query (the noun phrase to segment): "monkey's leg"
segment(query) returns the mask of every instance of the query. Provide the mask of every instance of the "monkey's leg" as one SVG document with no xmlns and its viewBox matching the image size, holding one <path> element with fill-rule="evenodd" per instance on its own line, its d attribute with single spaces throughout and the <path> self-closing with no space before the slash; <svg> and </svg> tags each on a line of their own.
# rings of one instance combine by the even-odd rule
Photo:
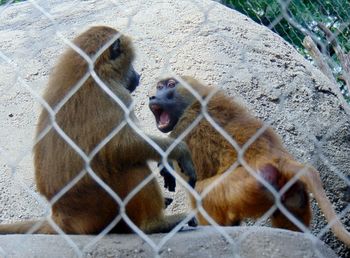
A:
<svg viewBox="0 0 350 258">
<path fill-rule="evenodd" d="M 328 222 L 331 223 L 331 228 L 334 234 L 342 241 L 347 245 L 350 246 L 350 234 L 339 219 L 331 203 L 326 194 L 324 189 L 318 172 L 315 168 L 303 165 L 287 157 L 282 159 L 281 158 L 280 166 L 281 170 L 286 174 L 291 175 L 291 177 L 300 173 L 300 179 L 307 187 L 309 191 L 313 193 L 313 195 L 317 202 L 320 208 L 324 214 Z"/>
<path fill-rule="evenodd" d="M 211 186 L 217 179 L 219 183 L 204 196 L 202 202 L 202 206 L 211 218 L 215 220 L 219 225 L 230 226 L 239 224 L 242 219 L 249 218 L 256 218 L 262 215 L 272 206 L 273 202 L 270 193 L 263 188 L 260 183 L 242 167 L 238 167 L 223 179 L 219 178 L 223 175 L 219 175 L 197 182 L 196 190 L 201 193 L 208 187 L 213 187 Z M 209 223 L 202 214 L 198 214 L 199 223 L 206 225 Z M 196 207 L 196 201 L 191 198 L 193 207 Z"/>
<path fill-rule="evenodd" d="M 47 221 L 22 221 L 24 222 L 19 222 L 11 224 L 4 224 L 0 225 L 0 234 L 24 234 L 30 232 L 33 234 L 57 234 L 55 230 L 52 229 L 52 228 Z"/>
<path fill-rule="evenodd" d="M 291 214 L 294 219 L 290 219 L 284 214 L 282 210 L 278 209 L 271 217 L 272 226 L 275 227 L 287 229 L 295 231 L 302 231 L 293 221 L 295 219 L 299 221 L 307 227 L 309 226 L 311 219 L 312 214 L 311 209 L 309 202 L 309 197 L 304 184 L 302 182 L 296 181 L 281 197 L 281 201 L 284 206 Z"/>
<path fill-rule="evenodd" d="M 309 197 L 305 185 L 301 182 L 297 180 L 280 198 L 281 202 L 288 211 L 293 218 L 300 221 L 307 226 L 309 225 L 311 217 L 311 211 L 309 203 Z M 278 166 L 263 162 L 259 169 L 259 173 L 267 183 L 274 187 L 277 192 L 289 181 L 290 177 L 278 169 Z M 280 228 L 291 229 L 289 230 L 300 231 L 300 229 L 293 223 L 293 219 L 290 220 L 282 210 L 278 209 L 279 210 L 275 211 L 271 217 L 272 226 Z M 276 201 L 271 192 L 271 201 Z M 269 191 L 266 186 L 265 188 L 262 183 L 262 187 Z"/>
<path fill-rule="evenodd" d="M 164 198 L 157 181 L 154 177 L 141 189 L 129 201 L 126 206 L 126 213 L 130 220 L 143 231 L 146 233 L 155 233 L 168 232 L 181 222 L 182 220 L 186 218 L 186 214 L 173 215 L 169 216 L 164 216 L 164 207 L 165 209 Z M 121 192 L 129 193 L 145 180 L 147 176 L 151 175 L 152 173 L 147 166 L 141 166 L 128 169 L 127 173 L 124 173 L 119 180 L 123 183 Z"/>
<path fill-rule="evenodd" d="M 165 233 L 169 232 L 184 220 L 186 219 L 187 215 L 186 213 L 179 213 L 181 214 L 170 215 L 164 216 L 162 219 L 158 220 L 154 220 L 152 221 L 145 227 L 143 229 L 145 233 Z M 197 225 L 197 220 L 194 218 L 192 218 L 186 223 L 190 226 L 196 227 Z"/>
</svg>

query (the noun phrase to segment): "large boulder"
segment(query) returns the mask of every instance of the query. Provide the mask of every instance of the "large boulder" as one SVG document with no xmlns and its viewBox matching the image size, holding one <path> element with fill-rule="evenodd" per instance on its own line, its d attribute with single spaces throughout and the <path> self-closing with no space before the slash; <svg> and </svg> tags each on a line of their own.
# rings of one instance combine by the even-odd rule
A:
<svg viewBox="0 0 350 258">
<path fill-rule="evenodd" d="M 323 243 L 304 234 L 283 230 L 260 227 L 228 227 L 222 229 L 232 241 L 231 245 L 214 227 L 203 227 L 192 231 L 180 232 L 173 236 L 169 241 L 163 242 L 165 234 L 155 234 L 151 235 L 149 240 L 155 242 L 156 248 L 152 247 L 135 235 L 107 235 L 100 241 L 98 237 L 92 236 L 77 236 L 69 235 L 64 238 L 60 236 L 48 236 L 38 235 L 26 236 L 20 235 L 0 236 L 0 254 L 5 253 L 12 258 L 34 258 L 48 257 L 52 258 L 67 257 L 85 257 L 90 258 L 111 257 L 124 257 L 147 258 L 154 257 L 157 249 L 160 256 L 169 258 L 188 257 L 198 258 L 199 257 L 212 257 L 229 258 L 233 257 L 256 258 L 298 258 L 302 257 L 313 258 L 318 258 L 320 254 L 324 257 L 329 258 L 337 258 L 333 251 Z"/>
<path fill-rule="evenodd" d="M 340 199 L 345 175 L 350 175 L 349 151 L 350 147 L 350 122 L 330 88 L 330 82 L 324 75 L 301 56 L 296 50 L 277 35 L 240 14 L 217 3 L 207 0 L 199 1 L 170 0 L 165 2 L 156 0 L 148 1 L 125 0 L 119 1 L 67 1 L 49 0 L 38 1 L 39 9 L 28 2 L 19 3 L 0 10 L 0 107 L 0 143 L 0 185 L 2 192 L 0 196 L 0 219 L 6 222 L 43 216 L 48 210 L 48 205 L 34 194 L 33 171 L 31 150 L 36 122 L 40 107 L 38 98 L 45 87 L 49 73 L 57 58 L 66 46 L 60 36 L 70 39 L 91 25 L 102 24 L 113 26 L 133 37 L 137 52 L 136 68 L 142 73 L 142 85 L 135 93 L 137 115 L 147 131 L 157 133 L 151 112 L 147 109 L 147 99 L 158 77 L 171 73 L 192 75 L 208 84 L 214 84 L 225 90 L 228 94 L 238 96 L 255 115 L 269 122 L 280 133 L 287 148 L 300 161 L 311 164 L 319 170 L 329 197 L 345 224 L 350 227 L 349 213 L 342 212 L 348 205 Z M 350 251 L 335 238 L 332 233 L 322 231 L 327 224 L 315 203 L 312 233 L 327 243 L 342 257 L 350 256 Z M 184 193 L 180 191 L 175 197 L 175 201 L 169 208 L 171 213 L 186 209 Z"/>
</svg>

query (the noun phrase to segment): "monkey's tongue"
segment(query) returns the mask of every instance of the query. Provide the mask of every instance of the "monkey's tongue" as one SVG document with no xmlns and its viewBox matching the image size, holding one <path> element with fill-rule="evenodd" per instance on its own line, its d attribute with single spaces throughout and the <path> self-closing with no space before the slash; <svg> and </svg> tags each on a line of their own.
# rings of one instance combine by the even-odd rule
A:
<svg viewBox="0 0 350 258">
<path fill-rule="evenodd" d="M 158 127 L 163 128 L 167 126 L 168 126 L 168 125 L 170 121 L 170 117 L 168 113 L 164 111 L 163 111 L 160 116 Z"/>
</svg>

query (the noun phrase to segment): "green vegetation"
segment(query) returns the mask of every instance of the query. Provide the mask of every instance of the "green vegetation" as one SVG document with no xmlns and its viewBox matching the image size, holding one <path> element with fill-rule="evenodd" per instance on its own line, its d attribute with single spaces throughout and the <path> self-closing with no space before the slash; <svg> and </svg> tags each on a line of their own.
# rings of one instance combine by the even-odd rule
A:
<svg viewBox="0 0 350 258">
<path fill-rule="evenodd" d="M 248 16 L 256 22 L 268 27 L 293 45 L 306 58 L 311 60 L 310 55 L 303 45 L 303 41 L 306 35 L 311 35 L 317 46 L 323 53 L 329 57 L 327 62 L 331 69 L 335 78 L 339 83 L 340 90 L 346 100 L 350 103 L 350 96 L 349 92 L 350 86 L 350 80 L 344 80 L 343 73 L 347 71 L 350 78 L 350 67 L 346 68 L 349 64 L 344 64 L 340 57 L 339 51 L 335 51 L 334 41 L 341 50 L 341 57 L 347 56 L 350 64 L 350 54 L 350 0 L 250 0 L 221 0 L 222 3 Z M 15 3 L 24 1 L 26 0 L 0 0 L 0 5 Z"/>
<path fill-rule="evenodd" d="M 343 68 L 338 56 L 335 52 L 327 37 L 326 33 L 322 26 L 330 31 L 344 53 L 349 53 L 350 49 L 350 0 L 338 0 L 336 1 L 328 0 L 232 0 L 224 0 L 222 3 L 248 16 L 256 22 L 268 27 L 289 42 L 302 54 L 309 59 L 311 58 L 302 43 L 305 35 L 312 35 L 314 40 L 318 41 L 317 44 L 320 50 L 329 57 L 328 63 L 332 69 L 335 78 L 340 79 L 344 66 Z M 344 81 L 339 79 L 340 87 L 345 98 L 350 104 L 350 96 Z"/>
<path fill-rule="evenodd" d="M 348 40 L 350 36 L 350 26 L 342 27 L 350 22 L 350 1 L 346 0 L 342 0 L 332 1 L 328 0 L 324 1 L 304 0 L 293 0 L 289 1 L 281 0 L 228 0 L 223 3 L 248 16 L 257 22 L 266 26 L 272 26 L 272 30 L 288 41 L 299 50 L 303 50 L 302 41 L 305 35 L 300 29 L 294 26 L 280 15 L 287 16 L 292 20 L 308 31 L 317 36 L 322 40 L 324 37 L 323 33 L 317 26 L 318 23 L 323 23 L 334 33 L 341 33 L 336 37 L 340 44 L 346 51 L 350 51 L 350 41 Z M 272 24 L 278 21 L 274 27 Z"/>
<path fill-rule="evenodd" d="M 7 3 L 13 3 L 25 1 L 26 0 L 0 0 L 0 5 L 3 5 Z"/>
</svg>

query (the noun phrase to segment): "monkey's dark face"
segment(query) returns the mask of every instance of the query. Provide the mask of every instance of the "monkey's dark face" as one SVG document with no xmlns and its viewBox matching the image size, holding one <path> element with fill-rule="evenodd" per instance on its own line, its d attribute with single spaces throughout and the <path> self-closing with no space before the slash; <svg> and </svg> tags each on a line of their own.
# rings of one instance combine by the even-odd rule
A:
<svg viewBox="0 0 350 258">
<path fill-rule="evenodd" d="M 133 66 L 131 66 L 131 68 L 129 70 L 127 86 L 126 88 L 128 89 L 131 94 L 136 88 L 139 84 L 141 75 L 136 72 Z"/>
<path fill-rule="evenodd" d="M 172 78 L 171 78 L 158 82 L 156 95 L 149 98 L 149 107 L 154 115 L 156 120 L 157 128 L 164 133 L 172 131 L 175 126 L 185 110 L 189 104 L 186 102 L 184 97 L 180 94 L 179 89 L 181 86 L 178 81 Z"/>
<path fill-rule="evenodd" d="M 127 53 L 131 51 L 132 50 L 127 50 L 124 45 L 122 41 L 122 40 L 126 41 L 125 40 L 124 38 L 119 38 L 110 46 L 109 51 L 109 58 L 115 63 L 121 62 L 123 65 L 123 59 L 125 59 L 124 55 L 131 55 Z M 132 64 L 131 65 L 130 63 L 129 68 L 126 72 L 125 81 L 125 86 L 127 90 L 129 90 L 130 93 L 134 91 L 139 84 L 141 76 L 135 70 Z"/>
</svg>

